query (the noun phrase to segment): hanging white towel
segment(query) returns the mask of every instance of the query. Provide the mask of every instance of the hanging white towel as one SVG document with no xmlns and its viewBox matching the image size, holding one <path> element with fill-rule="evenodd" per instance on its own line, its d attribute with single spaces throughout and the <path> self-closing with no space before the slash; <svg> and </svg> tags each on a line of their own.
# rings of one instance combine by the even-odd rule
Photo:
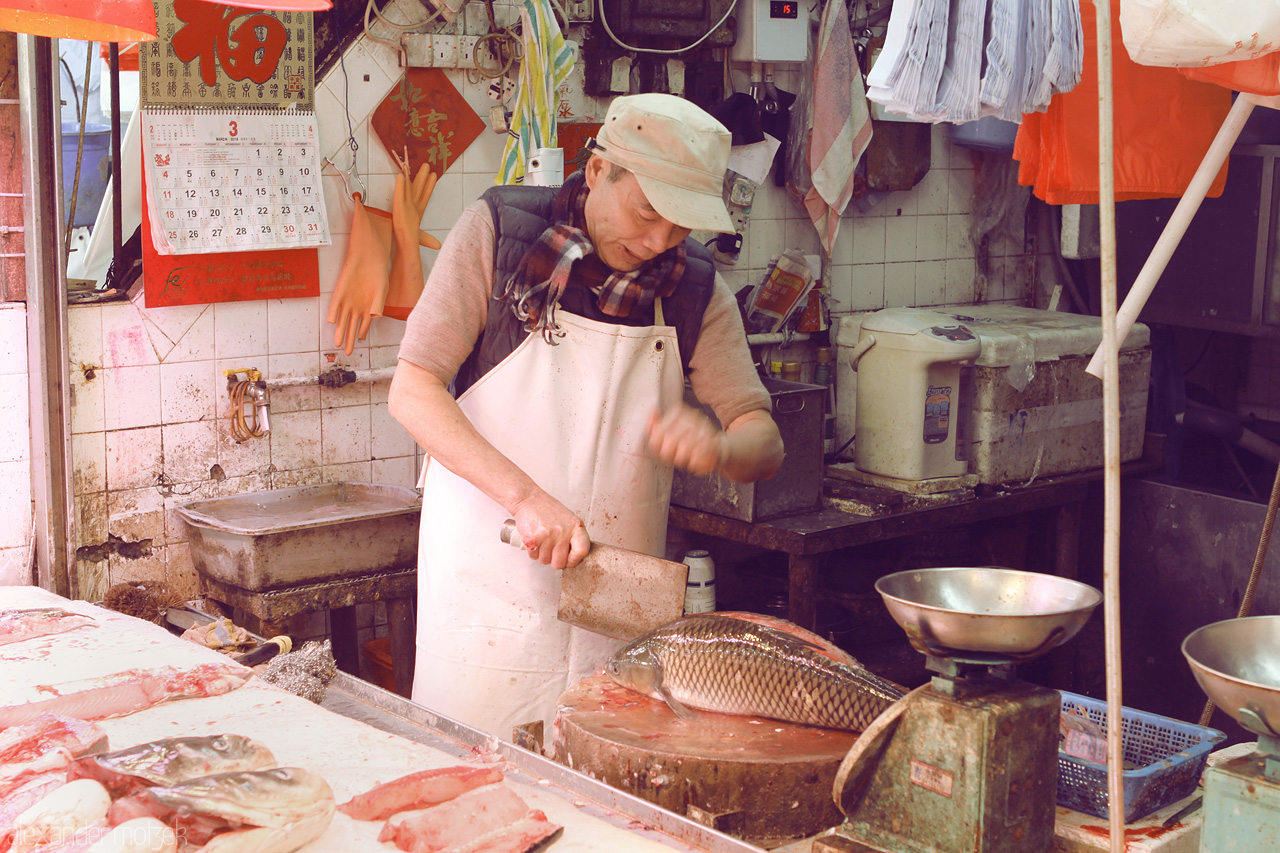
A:
<svg viewBox="0 0 1280 853">
<path fill-rule="evenodd" d="M 512 118 L 512 136 L 507 139 L 501 164 L 495 179 L 496 184 L 512 184 L 523 181 L 526 163 L 532 149 L 557 147 L 557 90 L 571 73 L 575 56 L 573 46 L 566 42 L 548 0 L 525 0 L 521 13 L 523 57 L 520 73 L 520 88 Z"/>
<path fill-rule="evenodd" d="M 812 121 L 808 157 L 813 183 L 805 197 L 805 206 L 818 232 L 825 255 L 831 255 L 840 225 L 840 218 L 852 195 L 856 165 L 871 139 L 872 129 L 861 73 L 857 63 L 846 7 L 843 0 L 828 0 L 821 18 L 813 80 Z"/>
</svg>

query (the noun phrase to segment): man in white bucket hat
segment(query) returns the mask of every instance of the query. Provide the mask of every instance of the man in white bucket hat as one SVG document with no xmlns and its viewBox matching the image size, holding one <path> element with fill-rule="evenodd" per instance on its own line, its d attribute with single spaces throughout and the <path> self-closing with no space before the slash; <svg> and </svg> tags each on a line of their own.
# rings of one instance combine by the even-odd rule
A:
<svg viewBox="0 0 1280 853">
<path fill-rule="evenodd" d="M 556 699 L 567 686 L 603 663 L 623 643 L 558 621 L 559 569 L 580 562 L 594 540 L 662 557 L 673 465 L 703 476 L 715 471 L 744 483 L 774 475 L 784 455 L 770 400 L 752 363 L 736 301 L 691 230 L 733 231 L 721 194 L 730 146 L 730 132 L 698 106 L 669 94 L 616 97 L 591 147 L 593 156 L 560 187 L 496 187 L 464 212 L 446 239 L 405 330 L 388 409 L 426 451 L 419 561 L 417 657 L 413 699 L 429 708 L 506 739 L 517 724 L 553 720 Z M 685 378 L 724 428 L 682 402 Z M 525 550 L 519 552 L 498 540 L 504 519 L 514 518 Z"/>
</svg>

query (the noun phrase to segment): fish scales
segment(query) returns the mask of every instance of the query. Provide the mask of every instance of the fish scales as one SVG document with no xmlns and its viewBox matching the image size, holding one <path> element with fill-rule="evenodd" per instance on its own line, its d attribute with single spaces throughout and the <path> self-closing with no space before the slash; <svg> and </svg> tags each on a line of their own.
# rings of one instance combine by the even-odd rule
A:
<svg viewBox="0 0 1280 853">
<path fill-rule="evenodd" d="M 761 716 L 829 728 L 862 730 L 904 693 L 902 688 L 865 670 L 841 650 L 783 620 L 720 614 L 703 614 L 680 619 L 641 638 L 620 652 L 609 665 L 609 674 L 623 685 L 676 704 L 715 712 Z"/>
</svg>

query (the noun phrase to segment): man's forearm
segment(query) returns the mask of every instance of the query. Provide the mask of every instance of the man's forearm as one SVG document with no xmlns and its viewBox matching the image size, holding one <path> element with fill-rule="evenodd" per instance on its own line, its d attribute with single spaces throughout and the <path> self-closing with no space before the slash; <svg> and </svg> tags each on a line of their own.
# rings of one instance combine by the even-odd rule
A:
<svg viewBox="0 0 1280 853">
<path fill-rule="evenodd" d="M 430 456 L 450 471 L 471 483 L 510 512 L 539 489 L 527 475 L 477 432 L 461 410 L 443 382 L 431 372 L 401 360 L 394 375 L 388 397 L 389 412 Z"/>
<path fill-rule="evenodd" d="M 591 541 L 582 521 L 575 513 L 533 481 L 527 474 L 476 431 L 448 390 L 444 382 L 433 373 L 401 359 L 392 381 L 388 399 L 389 411 L 436 462 L 466 481 L 500 505 L 515 519 L 518 532 L 530 558 L 557 569 L 575 565 L 589 552 Z"/>
<path fill-rule="evenodd" d="M 739 416 L 726 428 L 722 437 L 722 449 L 721 460 L 717 467 L 724 475 L 737 482 L 753 482 L 773 477 L 781 467 L 784 455 L 783 443 L 777 426 L 769 413 L 762 410 L 755 410 Z"/>
</svg>

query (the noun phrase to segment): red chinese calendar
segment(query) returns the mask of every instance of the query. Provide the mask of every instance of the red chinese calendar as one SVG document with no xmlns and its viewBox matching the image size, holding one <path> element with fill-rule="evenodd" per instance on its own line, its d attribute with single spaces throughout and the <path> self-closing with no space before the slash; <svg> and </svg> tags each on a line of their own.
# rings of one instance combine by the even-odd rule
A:
<svg viewBox="0 0 1280 853">
<path fill-rule="evenodd" d="M 216 112 L 144 111 L 142 128 L 147 194 L 152 240 L 160 254 L 198 254 L 214 252 L 314 247 L 330 243 L 321 183 L 315 116 L 306 113 Z"/>
</svg>

